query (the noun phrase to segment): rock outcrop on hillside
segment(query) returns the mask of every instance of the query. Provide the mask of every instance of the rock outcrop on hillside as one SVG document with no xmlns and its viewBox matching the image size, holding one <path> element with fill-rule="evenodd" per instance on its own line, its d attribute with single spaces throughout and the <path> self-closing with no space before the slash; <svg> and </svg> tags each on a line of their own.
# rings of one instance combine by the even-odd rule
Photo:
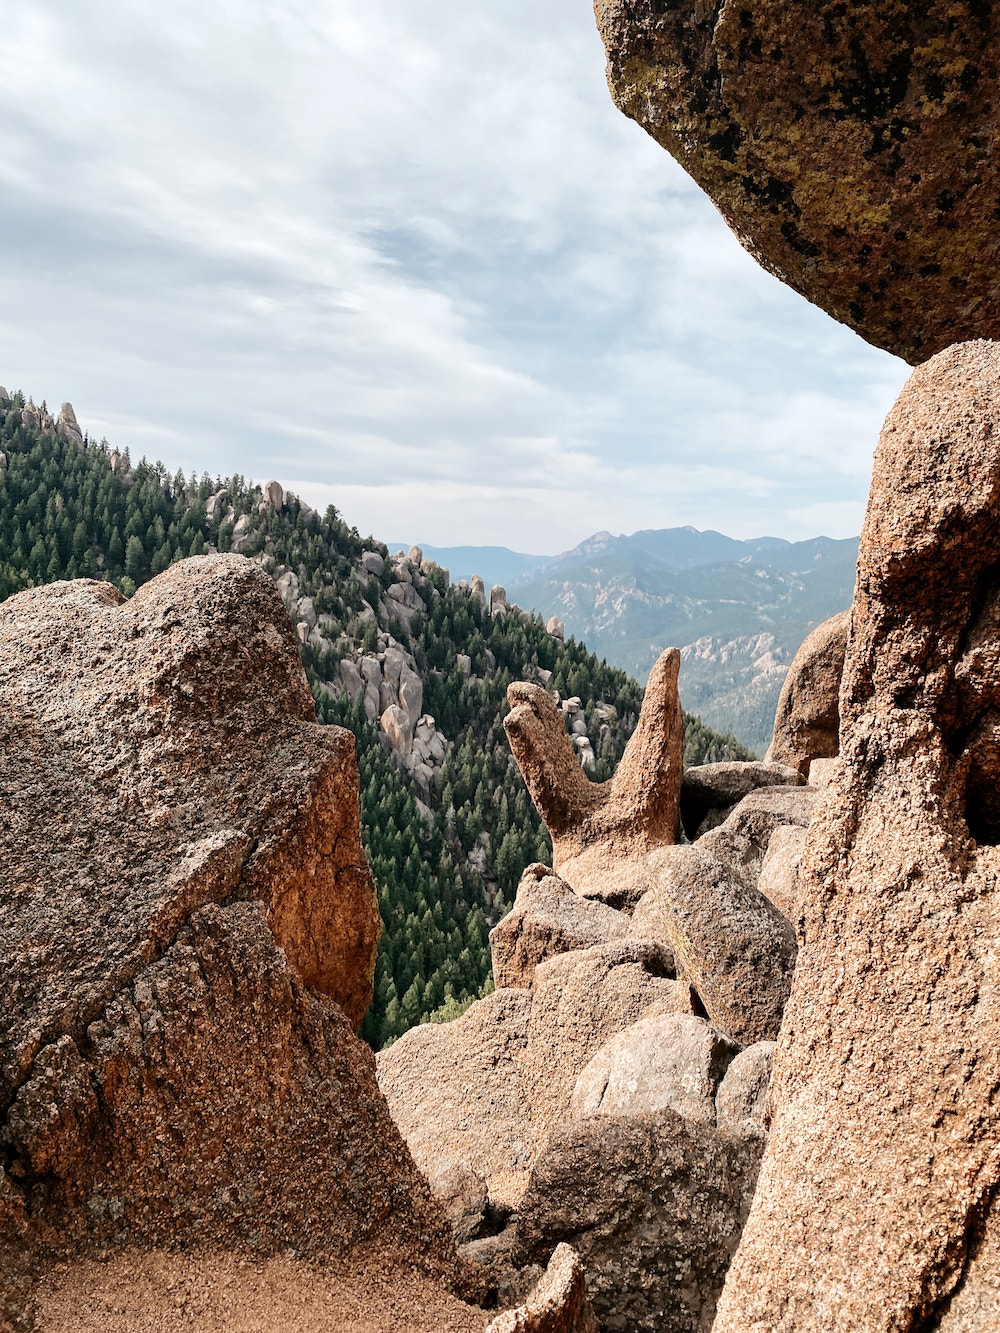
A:
<svg viewBox="0 0 1000 1333">
<path fill-rule="evenodd" d="M 667 6 L 653 0 L 597 0 L 596 14 L 608 57 L 609 84 L 617 104 L 671 153 L 709 195 L 745 247 L 764 267 L 873 343 L 916 363 L 957 341 L 1000 335 L 1000 312 L 992 295 L 1000 279 L 1000 241 L 993 211 L 1000 180 L 991 145 L 995 124 L 995 69 L 1000 43 L 995 7 L 972 0 L 931 4 L 784 0 Z"/>
<path fill-rule="evenodd" d="M 718 1333 L 781 1330 L 987 1329 L 1000 1325 L 996 1193 L 1000 1180 L 1000 1124 L 994 1107 L 1000 1080 L 1000 1011 L 995 984 L 1000 866 L 995 799 L 1000 708 L 1000 584 L 1000 345 L 978 341 L 946 350 L 915 371 L 886 421 L 877 451 L 841 696 L 841 752 L 837 774 L 821 796 L 802 859 L 804 938 L 775 1056 L 772 1124 L 756 1198 L 720 1304 Z"/>
<path fill-rule="evenodd" d="M 322 1256 L 368 1240 L 445 1268 L 454 1252 L 444 1219 L 409 1157 L 375 1083 L 373 1058 L 353 1034 L 369 1002 L 379 925 L 373 887 L 360 843 L 354 739 L 341 729 L 317 726 L 293 630 L 271 579 L 240 556 L 211 556 L 182 561 L 126 602 L 109 584 L 81 580 L 22 592 L 0 606 L 0 723 L 4 805 L 0 836 L 0 930 L 5 958 L 0 1056 L 5 1151 L 0 1183 L 0 1278 L 10 1319 L 26 1301 L 16 1279 L 54 1255 L 118 1245 L 233 1245 Z"/>
</svg>

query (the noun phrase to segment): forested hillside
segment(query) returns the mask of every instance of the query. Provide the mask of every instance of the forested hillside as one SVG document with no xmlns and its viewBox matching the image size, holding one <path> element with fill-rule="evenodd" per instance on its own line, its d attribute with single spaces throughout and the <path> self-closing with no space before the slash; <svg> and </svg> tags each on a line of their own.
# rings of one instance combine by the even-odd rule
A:
<svg viewBox="0 0 1000 1333">
<path fill-rule="evenodd" d="M 364 841 L 378 888 L 384 931 L 377 964 L 375 998 L 362 1033 L 377 1048 L 426 1018 L 447 1016 L 491 985 L 488 930 L 508 908 L 525 865 L 549 858 L 549 843 L 509 751 L 502 727 L 508 685 L 513 679 L 535 679 L 557 694 L 584 765 L 597 781 L 611 775 L 637 719 L 642 690 L 623 671 L 606 666 L 578 643 L 548 634 L 540 618 L 501 604 L 490 607 L 479 586 L 451 586 L 446 572 L 412 552 L 391 558 L 384 544 L 360 537 L 331 506 L 322 517 L 276 485 L 176 473 L 83 438 L 70 409 L 56 420 L 45 410 L 0 390 L 0 600 L 25 587 L 74 576 L 109 579 L 127 594 L 177 560 L 215 550 L 235 550 L 259 562 L 274 578 L 295 622 L 320 721 L 348 726 L 357 735 Z M 741 746 L 687 718 L 686 762 L 747 756 Z"/>
</svg>

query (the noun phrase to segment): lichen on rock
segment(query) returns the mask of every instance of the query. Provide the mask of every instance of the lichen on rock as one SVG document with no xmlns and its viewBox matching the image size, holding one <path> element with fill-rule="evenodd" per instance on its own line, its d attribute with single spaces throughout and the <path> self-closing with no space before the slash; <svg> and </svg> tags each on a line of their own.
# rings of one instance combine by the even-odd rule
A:
<svg viewBox="0 0 1000 1333">
<path fill-rule="evenodd" d="M 608 78 L 616 103 L 677 159 L 707 193 L 742 243 L 765 268 L 871 342 L 916 363 L 963 339 L 1000 335 L 1000 311 L 993 296 L 1000 279 L 1000 240 L 993 212 L 1000 182 L 991 146 L 995 130 L 995 78 L 1000 35 L 995 7 L 972 0 L 882 4 L 872 0 L 712 0 L 666 5 L 660 0 L 596 0 L 595 11 L 608 56 Z"/>
</svg>

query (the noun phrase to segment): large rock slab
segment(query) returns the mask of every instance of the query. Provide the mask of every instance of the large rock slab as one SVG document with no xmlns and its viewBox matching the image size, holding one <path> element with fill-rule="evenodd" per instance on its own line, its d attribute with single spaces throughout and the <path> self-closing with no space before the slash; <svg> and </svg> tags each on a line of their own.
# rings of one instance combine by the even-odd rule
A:
<svg viewBox="0 0 1000 1333">
<path fill-rule="evenodd" d="M 727 1067 L 740 1048 L 700 1018 L 690 1014 L 662 1014 L 636 1022 L 604 1044 L 590 1060 L 576 1082 L 570 1102 L 571 1116 L 639 1114 L 671 1107 L 689 1121 L 716 1125 L 715 1099 Z"/>
<path fill-rule="evenodd" d="M 129 1243 L 212 1243 L 327 1253 L 376 1235 L 409 1252 L 425 1244 L 431 1261 L 448 1260 L 451 1238 L 391 1121 L 376 1085 L 373 1056 L 352 1035 L 368 1002 L 379 927 L 371 881 L 361 848 L 353 737 L 317 723 L 288 615 L 270 578 L 241 556 L 212 556 L 181 562 L 126 602 L 109 584 L 81 581 L 25 591 L 0 606 L 0 762 L 5 805 L 0 830 L 0 935 L 5 963 L 0 981 L 0 1074 L 6 1146 L 0 1198 L 0 1288 L 8 1290 L 27 1254 L 43 1265 L 52 1251 Z"/>
<path fill-rule="evenodd" d="M 554 955 L 609 942 L 626 934 L 629 927 L 629 917 L 598 901 L 584 898 L 577 894 L 552 870 L 539 862 L 526 869 L 519 884 L 513 909 L 490 933 L 494 980 L 497 988 L 531 985 L 538 965 Z"/>
<path fill-rule="evenodd" d="M 381 928 L 372 883 L 361 846 L 353 736 L 343 729 L 319 727 L 287 615 L 268 577 L 242 557 L 208 556 L 182 562 L 126 600 L 109 584 L 83 580 L 32 589 L 0 607 L 0 677 L 5 785 L 9 791 L 2 848 L 10 894 L 0 929 L 33 941 L 36 951 L 9 974 L 11 1027 L 2 1039 L 3 1079 L 13 1078 L 54 1021 L 80 1026 L 137 966 L 156 954 L 194 907 L 233 896 L 265 901 L 274 935 L 305 983 L 327 995 L 359 1026 L 370 1000 L 374 955 Z"/>
<path fill-rule="evenodd" d="M 511 747 L 537 809 L 551 834 L 554 868 L 579 894 L 599 899 L 616 908 L 631 908 L 649 887 L 642 858 L 652 848 L 676 843 L 679 831 L 679 799 L 683 770 L 683 717 L 677 691 L 680 656 L 676 648 L 663 652 L 650 673 L 638 723 L 612 780 L 597 785 L 585 776 L 552 696 L 539 686 L 517 681 L 507 689 L 511 711 L 503 722 Z"/>
<path fill-rule="evenodd" d="M 668 5 L 656 0 L 597 0 L 596 15 L 608 56 L 608 78 L 616 103 L 672 154 L 708 194 L 742 243 L 764 267 L 873 343 L 916 364 L 958 340 L 1000 335 L 1000 310 L 990 295 L 1000 282 L 1000 240 L 993 213 L 1000 172 L 990 148 L 997 94 L 992 73 L 1000 56 L 1000 31 L 993 6 L 969 0 L 886 6 L 874 0 L 807 0 Z"/>
<path fill-rule="evenodd" d="M 556 1242 L 566 1242 L 579 1253 L 587 1273 L 587 1292 L 603 1330 L 648 1330 L 652 1333 L 693 1333 L 711 1328 L 716 1301 L 752 1197 L 760 1157 L 760 1141 L 726 1136 L 707 1126 L 686 1121 L 672 1109 L 649 1114 L 575 1119 L 556 1128 L 532 1171 L 530 1183 L 519 1208 L 516 1251 L 522 1262 L 543 1262 Z"/>
<path fill-rule="evenodd" d="M 841 694 L 841 758 L 836 782 L 821 795 L 802 860 L 804 938 L 775 1058 L 771 1097 L 773 1116 L 757 1196 L 719 1308 L 718 1333 L 767 1329 L 854 1330 L 967 1327 L 996 1287 L 997 1220 L 990 1205 L 1000 1179 L 1000 1124 L 995 1107 L 1000 1078 L 1000 1006 L 995 963 L 1000 935 L 1000 852 L 988 781 L 998 778 L 993 757 L 1000 699 L 1000 581 L 1000 347 L 981 342 L 949 349 L 915 371 L 882 428 L 860 551 L 858 584 Z"/>
</svg>

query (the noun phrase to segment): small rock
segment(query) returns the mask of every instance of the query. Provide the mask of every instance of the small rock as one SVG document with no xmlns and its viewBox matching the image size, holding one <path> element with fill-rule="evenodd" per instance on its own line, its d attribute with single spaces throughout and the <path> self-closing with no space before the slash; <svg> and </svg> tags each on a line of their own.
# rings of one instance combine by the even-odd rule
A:
<svg viewBox="0 0 1000 1333">
<path fill-rule="evenodd" d="M 629 917 L 599 902 L 581 898 L 547 866 L 537 863 L 526 868 L 519 884 L 513 909 L 489 934 L 496 987 L 532 985 L 537 965 L 558 954 L 583 949 L 622 937 L 629 931 Z"/>
<path fill-rule="evenodd" d="M 778 825 L 771 834 L 758 880 L 758 890 L 772 902 L 793 925 L 797 922 L 800 912 L 799 901 L 799 868 L 808 830 L 796 825 Z"/>
<path fill-rule="evenodd" d="M 546 631 L 549 636 L 554 638 L 559 641 L 564 641 L 565 637 L 565 626 L 563 621 L 554 615 L 546 621 Z"/>
<path fill-rule="evenodd" d="M 366 574 L 379 578 L 384 571 L 385 563 L 381 554 L 375 551 L 363 551 L 361 558 L 361 567 Z"/>
<path fill-rule="evenodd" d="M 820 790 L 831 784 L 834 779 L 839 767 L 839 760 L 835 758 L 816 758 L 811 760 L 808 772 L 808 784 Z"/>
<path fill-rule="evenodd" d="M 766 758 L 770 761 L 791 766 L 804 775 L 809 774 L 811 761 L 837 756 L 839 748 L 839 695 L 851 618 L 849 608 L 819 625 L 810 633 L 794 657 L 780 695 L 775 718 L 773 736 Z"/>
<path fill-rule="evenodd" d="M 455 1235 L 456 1242 L 462 1244 L 471 1240 L 475 1237 L 482 1223 L 488 1200 L 486 1183 L 479 1174 L 466 1165 L 455 1163 L 445 1163 L 429 1177 L 431 1192 L 442 1204 Z"/>
<path fill-rule="evenodd" d="M 487 1325 L 486 1333 L 599 1333 L 599 1325 L 587 1299 L 585 1272 L 579 1256 L 570 1246 L 561 1243 L 555 1249 L 544 1274 L 523 1305 L 498 1316 Z"/>
<path fill-rule="evenodd" d="M 265 485 L 263 489 L 263 497 L 267 502 L 271 509 L 280 512 L 284 506 L 285 498 L 285 494 L 283 488 L 280 483 L 274 480 L 270 480 Z"/>
<path fill-rule="evenodd" d="M 739 844 L 744 875 L 754 883 L 759 875 L 773 831 L 783 825 L 792 825 L 805 830 L 808 826 L 818 799 L 817 790 L 808 786 L 792 787 L 774 787 L 757 789 L 743 799 L 730 813 L 720 827 L 733 836 L 725 845 L 732 847 Z"/>
</svg>

